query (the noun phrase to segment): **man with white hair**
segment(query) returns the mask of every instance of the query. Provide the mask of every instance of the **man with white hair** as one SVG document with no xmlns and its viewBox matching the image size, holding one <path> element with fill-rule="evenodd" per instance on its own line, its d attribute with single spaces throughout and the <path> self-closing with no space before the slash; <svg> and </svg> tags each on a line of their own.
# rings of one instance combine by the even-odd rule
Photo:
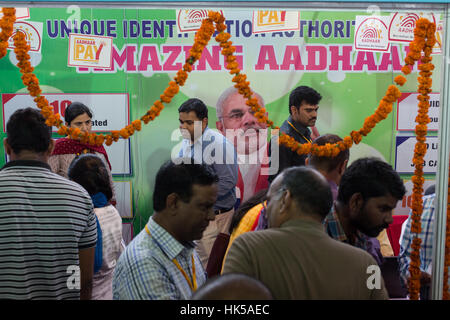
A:
<svg viewBox="0 0 450 320">
<path fill-rule="evenodd" d="M 252 113 L 251 109 L 246 103 L 246 99 L 240 94 L 236 88 L 230 87 L 223 92 L 219 98 L 216 105 L 216 113 L 218 120 L 215 127 L 230 141 L 232 141 L 237 151 L 239 168 L 239 177 L 236 191 L 241 203 L 245 201 L 257 192 L 268 187 L 268 170 L 269 164 L 267 150 L 267 126 L 259 122 Z M 257 99 L 261 107 L 264 107 L 264 99 L 258 94 L 254 92 L 253 97 Z"/>
</svg>

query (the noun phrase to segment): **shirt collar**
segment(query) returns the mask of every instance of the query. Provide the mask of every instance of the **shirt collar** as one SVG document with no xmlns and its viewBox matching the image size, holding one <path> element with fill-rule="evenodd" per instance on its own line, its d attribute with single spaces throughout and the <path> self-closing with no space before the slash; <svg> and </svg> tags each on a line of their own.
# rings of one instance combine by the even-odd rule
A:
<svg viewBox="0 0 450 320">
<path fill-rule="evenodd" d="M 187 254 L 192 253 L 194 246 L 193 242 L 190 242 L 186 245 L 184 245 L 179 242 L 168 232 L 162 227 L 153 220 L 153 217 L 150 217 L 148 224 L 148 227 L 152 238 L 166 255 L 170 260 L 174 259 L 179 255 L 186 251 Z"/>
<path fill-rule="evenodd" d="M 293 226 L 302 228 L 308 230 L 316 229 L 322 231 L 323 233 L 324 229 L 323 224 L 317 221 L 308 220 L 302 219 L 292 219 L 285 222 L 281 225 L 282 228 L 287 227 Z"/>
<path fill-rule="evenodd" d="M 288 119 L 289 122 L 302 134 L 308 137 L 309 137 L 311 133 L 309 129 L 301 124 L 293 120 L 292 116 L 290 115 Z"/>
<path fill-rule="evenodd" d="M 330 236 L 342 242 L 349 243 L 349 240 L 345 233 L 340 221 L 334 206 L 324 221 L 325 229 Z M 357 247 L 365 249 L 370 238 L 358 230 L 357 229 L 355 234 L 356 238 L 355 242 L 353 245 Z"/>
<path fill-rule="evenodd" d="M 22 166 L 33 167 L 43 168 L 47 169 L 51 171 L 51 169 L 49 165 L 48 164 L 41 161 L 35 160 L 13 160 L 15 161 L 11 161 L 5 164 L 0 170 L 3 170 L 9 168 Z"/>
<path fill-rule="evenodd" d="M 195 145 L 196 144 L 201 144 L 203 141 L 204 137 L 208 134 L 209 134 L 209 129 L 207 125 L 205 128 L 205 129 L 199 137 L 192 142 L 189 138 L 189 140 L 187 139 L 185 140 L 188 140 L 189 144 L 191 147 Z"/>
<path fill-rule="evenodd" d="M 347 242 L 347 237 L 341 224 L 340 223 L 338 216 L 335 210 L 334 205 L 331 211 L 327 216 L 324 221 L 324 226 L 327 233 L 333 238 L 340 241 Z"/>
</svg>

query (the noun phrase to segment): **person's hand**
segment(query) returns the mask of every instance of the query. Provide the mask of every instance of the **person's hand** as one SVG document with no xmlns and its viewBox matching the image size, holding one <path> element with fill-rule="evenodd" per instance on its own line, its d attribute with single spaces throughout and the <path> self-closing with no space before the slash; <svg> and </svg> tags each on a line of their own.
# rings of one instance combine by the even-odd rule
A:
<svg viewBox="0 0 450 320">
<path fill-rule="evenodd" d="M 311 126 L 311 140 L 313 140 L 320 136 L 320 134 L 318 130 L 314 125 L 312 128 Z"/>
</svg>

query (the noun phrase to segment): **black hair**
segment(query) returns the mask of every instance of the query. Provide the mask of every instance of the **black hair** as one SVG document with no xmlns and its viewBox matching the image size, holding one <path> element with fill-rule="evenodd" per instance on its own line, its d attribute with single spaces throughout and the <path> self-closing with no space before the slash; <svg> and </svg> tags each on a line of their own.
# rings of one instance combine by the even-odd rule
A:
<svg viewBox="0 0 450 320">
<path fill-rule="evenodd" d="M 229 230 L 230 235 L 233 231 L 239 224 L 242 219 L 248 211 L 265 200 L 267 193 L 268 189 L 264 189 L 259 191 L 246 201 L 240 204 L 239 208 L 237 209 L 233 215 L 229 229 Z"/>
<path fill-rule="evenodd" d="M 199 99 L 195 98 L 191 98 L 186 101 L 179 107 L 178 112 L 183 112 L 188 113 L 192 111 L 194 111 L 198 119 L 203 120 L 204 118 L 208 118 L 208 111 L 207 107 L 204 103 L 204 102 Z"/>
<path fill-rule="evenodd" d="M 92 118 L 92 113 L 90 109 L 87 106 L 80 102 L 73 102 L 65 109 L 65 113 L 64 115 L 65 121 L 68 125 L 77 117 L 85 113 L 91 118 Z"/>
<path fill-rule="evenodd" d="M 369 198 L 384 196 L 390 194 L 398 200 L 402 199 L 406 191 L 402 180 L 397 172 L 387 163 L 375 157 L 367 157 L 356 160 L 347 168 L 342 177 L 340 182 L 337 200 L 346 204 L 347 204 L 353 194 L 360 193 L 365 201 Z"/>
<path fill-rule="evenodd" d="M 291 107 L 291 106 L 295 106 L 298 110 L 304 101 L 308 104 L 312 105 L 316 105 L 321 101 L 322 97 L 316 90 L 310 87 L 306 86 L 300 86 L 291 91 L 289 98 L 289 113 L 292 114 Z"/>
<path fill-rule="evenodd" d="M 68 177 L 82 186 L 91 196 L 101 192 L 105 195 L 108 201 L 112 198 L 112 188 L 107 168 L 101 158 L 94 154 L 82 154 L 74 159 L 70 165 L 68 171 Z"/>
<path fill-rule="evenodd" d="M 349 151 L 350 150 L 346 149 L 342 151 L 336 156 L 334 157 L 319 156 L 311 154 L 308 155 L 309 160 L 309 164 L 315 168 L 325 170 L 327 173 L 335 169 L 345 161 L 349 159 Z M 312 143 L 317 145 L 322 146 L 328 143 L 335 144 L 343 140 L 343 139 L 336 135 L 332 134 L 327 134 L 317 137 Z"/>
<path fill-rule="evenodd" d="M 19 109 L 14 112 L 9 119 L 6 126 L 7 136 L 7 142 L 15 154 L 19 154 L 21 151 L 26 150 L 41 153 L 47 151 L 49 147 L 51 139 L 51 127 L 47 126 L 44 118 L 37 109 L 29 108 Z"/>
<path fill-rule="evenodd" d="M 171 193 L 175 193 L 185 202 L 189 202 L 192 196 L 192 186 L 195 184 L 206 186 L 219 182 L 218 176 L 208 167 L 202 164 L 185 164 L 187 163 L 176 164 L 171 161 L 169 161 L 161 166 L 156 176 L 154 192 L 153 193 L 153 207 L 154 211 L 160 211 L 166 209 L 166 199 Z"/>
<path fill-rule="evenodd" d="M 294 167 L 288 168 L 284 170 L 280 187 L 290 191 L 292 197 L 296 200 L 299 207 L 304 213 L 311 214 L 316 214 L 323 218 L 325 218 L 330 211 L 333 202 L 331 189 L 328 183 L 319 172 L 312 168 L 303 166 Z"/>
</svg>

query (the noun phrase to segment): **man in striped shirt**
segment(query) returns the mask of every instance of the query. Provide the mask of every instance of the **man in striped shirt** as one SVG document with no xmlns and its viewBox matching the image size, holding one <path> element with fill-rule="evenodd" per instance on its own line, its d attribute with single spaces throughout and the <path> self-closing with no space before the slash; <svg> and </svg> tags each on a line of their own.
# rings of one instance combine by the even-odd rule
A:
<svg viewBox="0 0 450 320">
<path fill-rule="evenodd" d="M 95 218 L 91 199 L 87 192 L 79 185 L 51 172 L 47 160 L 53 149 L 53 142 L 50 129 L 37 109 L 28 108 L 18 110 L 11 116 L 7 124 L 7 137 L 4 141 L 4 146 L 10 160 L 0 171 L 0 299 L 90 299 L 95 244 L 97 236 Z"/>
</svg>

